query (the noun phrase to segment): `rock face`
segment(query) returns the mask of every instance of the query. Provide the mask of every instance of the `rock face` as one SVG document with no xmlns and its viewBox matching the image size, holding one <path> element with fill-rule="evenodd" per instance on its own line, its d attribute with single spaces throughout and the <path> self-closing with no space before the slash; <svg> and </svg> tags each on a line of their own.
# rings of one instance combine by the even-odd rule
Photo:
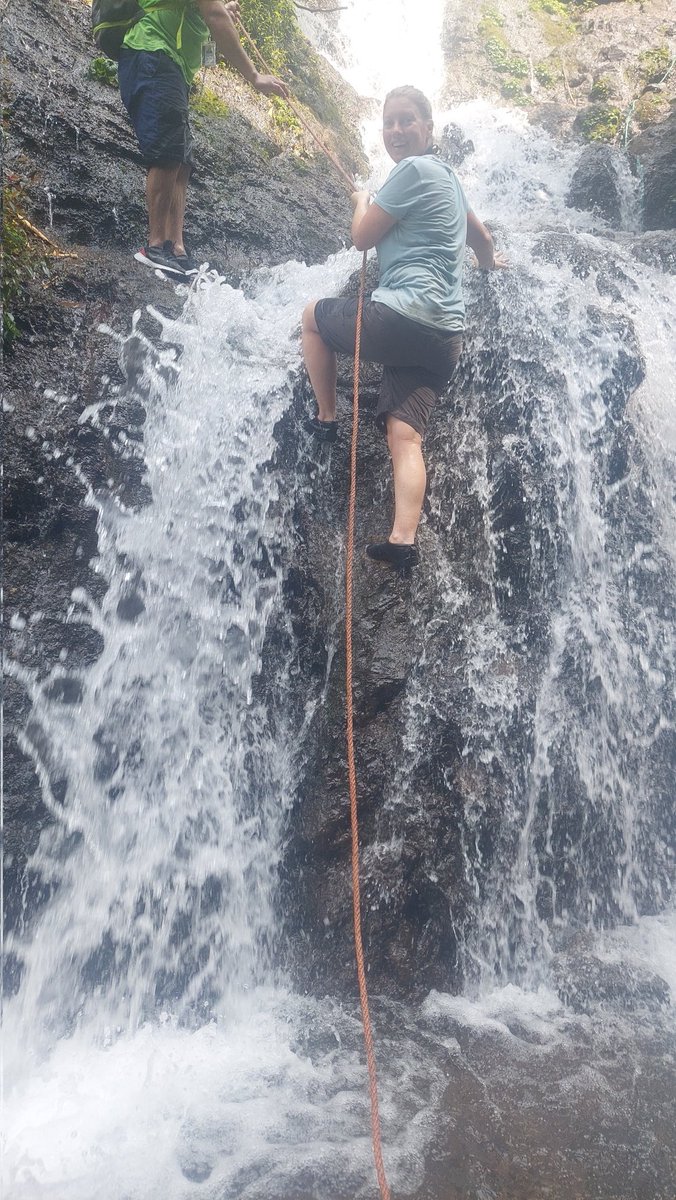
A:
<svg viewBox="0 0 676 1200">
<path fill-rule="evenodd" d="M 641 8 L 617 1 L 585 11 L 570 5 L 533 4 L 527 9 L 511 0 L 499 0 L 489 7 L 473 0 L 458 10 L 447 8 L 444 29 L 447 101 L 455 102 L 481 95 L 491 97 L 496 103 L 520 107 L 531 121 L 558 138 L 575 137 L 590 144 L 573 187 L 572 205 L 593 210 L 616 226 L 619 214 L 606 152 L 612 145 L 619 155 L 627 151 L 645 181 L 645 227 L 674 229 L 674 163 L 676 159 L 676 129 L 673 108 L 676 91 L 676 75 L 671 67 L 676 29 L 669 0 L 653 0 Z"/>
<path fill-rule="evenodd" d="M 56 5 L 33 0 L 30 14 L 19 4 L 11 4 L 4 20 L 5 82 L 10 132 L 4 168 L 23 182 L 33 218 L 43 227 L 52 229 L 55 237 L 76 245 L 132 251 L 145 239 L 146 221 L 144 201 L 145 171 L 132 130 L 116 87 L 88 76 L 96 50 L 90 35 L 88 6 L 59 0 Z M 222 117 L 193 116 L 198 166 L 189 194 L 186 233 L 197 255 L 231 276 L 254 266 L 295 257 L 313 261 L 340 247 L 346 210 L 345 187 L 323 157 L 300 160 L 294 153 L 282 153 L 280 144 L 233 109 Z M 358 153 L 348 166 L 356 170 L 359 160 Z"/>
<path fill-rule="evenodd" d="M 629 152 L 636 157 L 644 181 L 644 202 L 645 226 L 647 230 L 676 228 L 676 115 L 671 115 L 668 119 L 644 131 L 629 143 Z"/>
<path fill-rule="evenodd" d="M 577 168 L 573 176 L 566 202 L 571 207 L 582 209 L 601 216 L 613 227 L 618 227 L 621 219 L 621 196 L 613 152 L 607 147 L 589 147 L 582 154 Z"/>
<path fill-rule="evenodd" d="M 549 671 L 560 670 L 561 713 L 594 709 L 594 687 L 582 635 L 574 633 L 574 616 L 560 669 L 552 652 L 559 597 L 567 592 L 573 547 L 567 509 L 576 486 L 569 479 L 558 491 L 555 432 L 542 413 L 556 415 L 565 383 L 554 364 L 561 327 L 528 326 L 529 284 L 516 273 L 507 278 L 469 277 L 471 320 L 467 353 L 449 396 L 436 412 L 426 441 L 431 483 L 419 542 L 423 563 L 411 581 L 401 581 L 359 556 L 355 564 L 355 729 L 360 800 L 364 926 L 371 987 L 395 998 L 458 987 L 476 967 L 466 942 L 481 910 L 515 914 L 511 931 L 484 929 L 481 955 L 509 956 L 522 940 L 519 889 L 513 872 L 524 814 L 517 816 L 528 788 L 521 773 L 536 740 Z M 298 668 L 309 696 L 321 695 L 308 740 L 310 749 L 284 864 L 290 950 L 302 984 L 343 992 L 354 986 L 344 734 L 344 676 L 340 615 L 339 550 L 346 503 L 350 397 L 349 363 L 340 377 L 339 439 L 298 501 L 296 563 L 289 601 L 298 643 Z M 616 838 L 611 811 L 598 806 L 579 778 L 563 715 L 558 748 L 548 747 L 553 782 L 544 784 L 535 819 L 541 883 L 533 909 L 549 920 L 559 910 L 584 915 L 590 891 L 614 909 L 607 883 L 608 848 Z M 646 516 L 645 502 L 628 518 L 610 497 L 637 451 L 623 413 L 644 373 L 631 323 L 593 303 L 589 291 L 578 334 L 592 359 L 609 338 L 617 348 L 605 364 L 594 458 L 609 529 Z M 360 424 L 358 545 L 387 536 L 392 503 L 387 450 L 370 419 L 377 397 L 377 377 L 367 367 L 363 381 Z M 620 297 L 627 280 L 618 257 L 595 251 L 574 235 L 549 233 L 534 245 L 535 258 L 570 268 L 602 297 Z M 669 750 L 657 769 L 667 788 Z M 666 832 L 670 820 L 666 806 L 660 819 Z M 635 586 L 626 577 L 627 601 Z"/>
<path fill-rule="evenodd" d="M 575 1012 L 588 1012 L 599 1002 L 612 1004 L 624 1010 L 643 1008 L 657 1010 L 670 1005 L 670 989 L 668 983 L 656 973 L 627 966 L 621 962 L 606 962 L 589 952 L 571 950 L 556 957 L 552 965 L 553 977 L 562 1000 Z"/>
<path fill-rule="evenodd" d="M 16 301 L 16 319 L 22 337 L 14 354 L 5 358 L 4 507 L 5 601 L 10 625 L 6 645 L 9 656 L 40 678 L 61 660 L 76 670 L 92 661 L 101 648 L 96 635 L 83 625 L 65 623 L 73 589 L 82 586 L 95 600 L 105 585 L 94 569 L 97 545 L 95 508 L 87 504 L 80 469 L 94 490 L 110 490 L 132 506 L 147 502 L 140 462 L 124 448 L 143 439 L 143 404 L 128 401 L 142 366 L 142 338 L 156 335 L 144 308 L 149 304 L 168 317 L 179 315 L 183 302 L 171 286 L 134 263 L 131 253 L 145 240 L 144 168 L 116 88 L 89 78 L 89 66 L 97 51 L 90 38 L 90 11 L 85 3 L 33 1 L 30 6 L 11 3 L 3 15 L 4 75 L 9 125 L 5 154 L 5 180 L 20 189 L 25 214 L 71 255 L 50 260 L 50 278 Z M 317 262 L 339 248 L 351 214 L 343 185 L 323 158 L 298 158 L 234 110 L 225 118 L 194 117 L 200 171 L 189 193 L 188 227 L 196 253 L 218 266 L 234 284 L 250 268 L 297 258 Z M 26 677 L 8 679 L 5 701 L 6 904 L 9 925 L 42 894 L 38 880 L 18 881 L 47 815 L 35 771 L 17 740 L 30 708 Z M 117 340 L 99 329 L 127 330 L 131 314 L 140 309 L 137 341 L 128 341 L 122 363 Z M 89 420 L 90 405 L 102 406 Z"/>
<path fill-rule="evenodd" d="M 660 583 L 660 561 L 625 564 L 622 537 L 649 547 L 655 530 L 638 451 L 622 414 L 644 371 L 631 321 L 612 308 L 631 284 L 611 246 L 603 255 L 572 234 L 554 233 L 536 242 L 532 258 L 585 282 L 583 299 L 562 295 L 550 324 L 533 321 L 533 281 L 522 267 L 504 278 L 469 275 L 468 288 L 473 314 L 467 352 L 449 395 L 438 408 L 427 441 L 430 485 L 421 537 L 422 567 L 409 582 L 358 559 L 355 565 L 355 700 L 366 946 L 372 985 L 386 995 L 407 996 L 459 986 L 481 959 L 505 964 L 524 942 L 525 903 L 514 885 L 520 830 L 528 817 L 536 846 L 531 920 L 569 914 L 584 923 L 592 892 L 601 918 L 611 923 L 618 907 L 604 873 L 623 853 L 616 825 L 581 779 L 565 718 L 569 711 L 600 719 L 606 698 L 580 630 L 571 625 L 559 646 L 560 608 L 570 592 L 571 563 L 580 550 L 566 521 L 582 484 L 567 473 L 576 448 L 558 417 L 565 384 L 561 347 L 569 324 L 597 374 L 580 397 L 579 437 L 598 484 L 594 499 L 618 573 L 613 582 L 627 620 Z M 31 673 L 41 679 L 58 662 L 65 663 L 55 700 L 77 703 L 77 675 L 101 650 L 93 630 L 66 622 L 73 589 L 83 587 L 95 600 L 104 585 L 96 570 L 96 522 L 79 467 L 96 495 L 109 490 L 132 506 L 148 502 L 139 460 L 124 445 L 143 440 L 143 339 L 154 335 L 143 314 L 119 361 L 119 344 L 100 328 L 127 329 L 129 313 L 150 303 L 163 315 L 176 315 L 182 302 L 171 287 L 133 264 L 128 251 L 144 237 L 143 170 L 116 93 L 87 78 L 89 49 L 86 6 L 34 4 L 31 19 L 15 4 L 5 22 L 11 132 L 7 167 L 23 179 L 31 216 L 76 250 L 78 258 L 55 260 L 50 283 L 19 311 L 23 346 L 6 365 L 5 560 L 8 652 L 18 664 L 5 695 L 14 727 L 6 745 L 7 887 L 10 926 L 50 893 L 41 880 L 24 877 L 24 863 L 49 815 L 19 733 L 29 718 Z M 283 895 L 289 963 L 302 987 L 346 993 L 354 987 L 345 763 L 341 577 L 351 383 L 347 367 L 340 380 L 340 438 L 328 454 L 298 442 L 299 419 L 311 402 L 303 384 L 279 431 L 279 470 L 303 463 L 308 482 L 295 499 L 296 553 L 286 581 L 286 611 L 265 646 L 271 669 L 281 646 L 295 658 L 297 693 L 288 703 L 315 702 L 283 864 Z M 189 200 L 194 243 L 235 282 L 252 266 L 298 257 L 317 262 L 339 247 L 350 209 L 340 185 L 319 160 L 300 164 L 242 116 L 198 124 L 198 153 L 204 167 Z M 386 535 L 392 501 L 387 449 L 372 420 L 379 372 L 363 370 L 358 544 Z M 562 716 L 551 758 L 528 816 L 524 769 L 542 717 L 543 680 L 553 677 Z M 667 832 L 671 761 L 665 733 L 651 751 L 657 827 Z M 468 947 L 479 899 L 487 906 L 481 946 Z M 666 262 L 666 251 L 636 238 L 636 255 Z M 131 580 L 121 617 L 132 619 L 142 601 Z M 506 933 L 491 916 L 489 899 L 514 915 Z M 664 871 L 654 863 L 655 892 L 640 895 L 645 907 L 657 902 Z M 451 129 L 447 152 L 464 156 L 468 144 Z M 624 482 L 633 463 L 635 496 L 626 508 Z M 65 781 L 52 779 L 50 805 L 58 806 Z M 579 193 L 595 202 L 595 185 L 578 181 Z"/>
</svg>

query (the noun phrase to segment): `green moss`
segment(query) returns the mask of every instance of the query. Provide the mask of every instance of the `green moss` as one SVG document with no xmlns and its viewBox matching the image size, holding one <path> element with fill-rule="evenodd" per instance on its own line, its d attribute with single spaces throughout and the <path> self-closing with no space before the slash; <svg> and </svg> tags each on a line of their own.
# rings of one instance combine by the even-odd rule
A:
<svg viewBox="0 0 676 1200">
<path fill-rule="evenodd" d="M 659 83 L 673 62 L 668 46 L 662 46 L 639 53 L 639 70 L 643 79 L 650 83 Z"/>
<path fill-rule="evenodd" d="M 228 105 L 214 92 L 210 88 L 204 87 L 191 96 L 190 103 L 190 107 L 195 113 L 206 116 L 223 118 L 227 116 L 229 111 Z"/>
<path fill-rule="evenodd" d="M 660 97 L 652 93 L 646 93 L 637 99 L 634 109 L 634 119 L 639 126 L 643 128 L 653 123 L 660 118 L 664 108 L 664 102 Z"/>
<path fill-rule="evenodd" d="M 529 8 L 538 18 L 544 38 L 551 46 L 560 46 L 569 41 L 576 33 L 575 25 L 571 17 L 569 5 L 559 0 L 529 0 Z"/>
<path fill-rule="evenodd" d="M 597 101 L 607 100 L 612 93 L 612 81 L 606 76 L 602 76 L 594 82 L 589 94 L 591 99 Z"/>
<path fill-rule="evenodd" d="M 23 197 L 20 188 L 10 184 L 2 190 L 2 284 L 1 288 L 3 351 L 10 351 L 19 335 L 15 312 L 16 301 L 27 286 L 39 277 L 48 274 L 47 258 L 39 243 L 22 224 L 20 206 Z"/>
<path fill-rule="evenodd" d="M 483 38 L 489 39 L 500 35 L 500 31 L 504 25 L 504 19 L 496 9 L 492 8 L 486 8 L 482 13 L 478 26 L 478 31 Z"/>
<path fill-rule="evenodd" d="M 114 88 L 118 87 L 118 78 L 117 69 L 114 63 L 103 54 L 92 59 L 87 70 L 87 77 L 90 79 Z"/>
<path fill-rule="evenodd" d="M 583 137 L 589 142 L 613 142 L 619 133 L 622 120 L 622 112 L 618 107 L 603 105 L 595 105 L 580 119 L 579 127 Z"/>
</svg>

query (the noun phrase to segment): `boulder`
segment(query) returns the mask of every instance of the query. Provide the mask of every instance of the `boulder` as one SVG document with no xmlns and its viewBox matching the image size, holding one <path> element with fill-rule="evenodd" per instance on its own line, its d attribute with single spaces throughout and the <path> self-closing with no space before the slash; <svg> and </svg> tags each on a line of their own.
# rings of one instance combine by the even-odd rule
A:
<svg viewBox="0 0 676 1200">
<path fill-rule="evenodd" d="M 672 114 L 663 121 L 646 129 L 629 142 L 628 149 L 637 162 L 639 171 L 643 179 L 644 195 L 644 225 L 647 230 L 676 228 L 676 114 Z"/>
<path fill-rule="evenodd" d="M 640 1008 L 658 1010 L 670 1004 L 670 989 L 668 983 L 659 975 L 646 969 L 631 965 L 623 961 L 605 961 L 590 951 L 572 951 L 555 956 L 552 965 L 552 971 L 558 993 L 565 1004 L 577 1012 L 588 1012 L 600 1003 L 607 1003 L 631 1011 Z"/>
<path fill-rule="evenodd" d="M 614 227 L 619 227 L 621 220 L 621 195 L 615 163 L 615 153 L 609 146 L 590 146 L 583 151 L 572 179 L 566 200 L 567 206 L 590 212 L 601 217 Z"/>
</svg>

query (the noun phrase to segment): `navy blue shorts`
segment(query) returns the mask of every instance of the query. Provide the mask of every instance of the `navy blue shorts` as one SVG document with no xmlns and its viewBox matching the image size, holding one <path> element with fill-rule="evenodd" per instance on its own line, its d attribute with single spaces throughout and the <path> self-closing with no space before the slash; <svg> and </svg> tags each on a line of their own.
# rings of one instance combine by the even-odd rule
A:
<svg viewBox="0 0 676 1200">
<path fill-rule="evenodd" d="M 180 164 L 193 165 L 193 139 L 188 120 L 188 85 L 178 65 L 163 51 L 144 51 L 124 47 L 121 52 L 118 67 L 121 97 L 133 125 L 145 163 L 149 166 Z"/>
</svg>

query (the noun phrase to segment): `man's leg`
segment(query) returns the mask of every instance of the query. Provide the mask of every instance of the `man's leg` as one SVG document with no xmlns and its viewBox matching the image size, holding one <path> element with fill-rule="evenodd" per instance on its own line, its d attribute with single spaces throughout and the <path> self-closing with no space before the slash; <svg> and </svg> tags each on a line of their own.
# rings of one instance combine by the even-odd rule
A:
<svg viewBox="0 0 676 1200">
<path fill-rule="evenodd" d="M 304 310 L 302 321 L 302 347 L 304 360 L 317 401 L 319 420 L 323 422 L 336 421 L 336 398 L 337 364 L 336 355 L 321 338 L 315 319 L 314 313 L 316 301 L 312 301 Z"/>
<path fill-rule="evenodd" d="M 166 227 L 166 239 L 172 242 L 174 255 L 182 255 L 186 253 L 183 239 L 184 235 L 184 222 L 188 182 L 191 174 L 191 167 L 186 164 L 181 164 L 176 177 Z"/>
<path fill-rule="evenodd" d="M 386 422 L 388 444 L 393 464 L 395 503 L 394 523 L 389 540 L 393 544 L 413 545 L 422 510 L 426 484 L 426 473 L 422 452 L 422 439 L 420 434 L 404 421 L 388 414 Z"/>
<path fill-rule="evenodd" d="M 179 174 L 183 168 L 181 163 L 153 166 L 148 169 L 146 188 L 146 196 L 149 224 L 149 246 L 162 247 L 169 236 L 167 232 Z"/>
</svg>

